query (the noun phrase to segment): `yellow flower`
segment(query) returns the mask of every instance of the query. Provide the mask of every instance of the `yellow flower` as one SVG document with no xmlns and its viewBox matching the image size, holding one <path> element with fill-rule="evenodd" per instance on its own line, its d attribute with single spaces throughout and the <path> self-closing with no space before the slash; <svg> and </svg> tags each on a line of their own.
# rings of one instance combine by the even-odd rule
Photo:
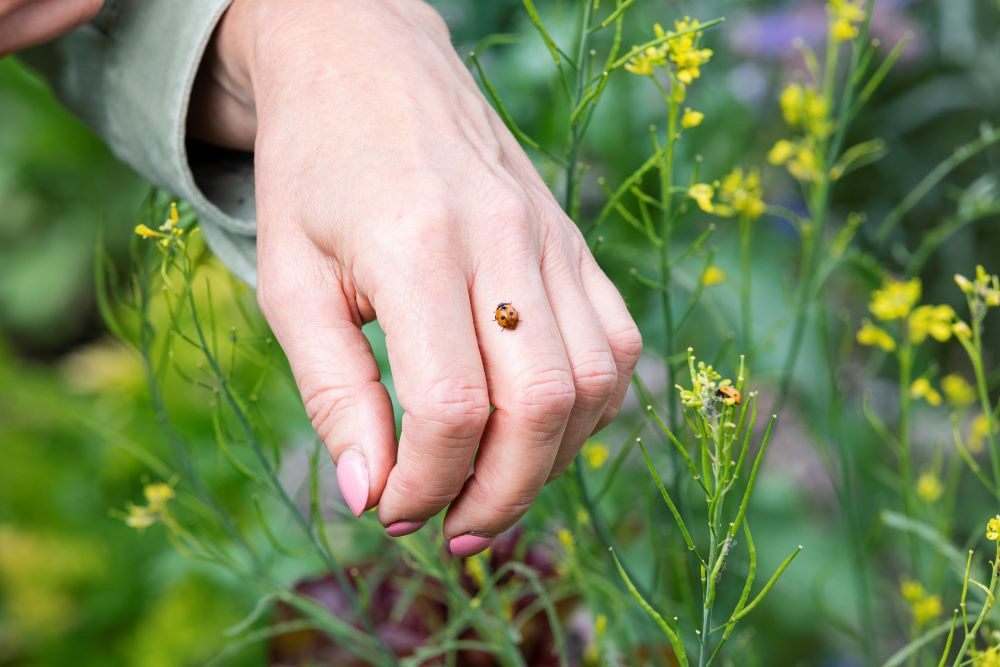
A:
<svg viewBox="0 0 1000 667">
<path fill-rule="evenodd" d="M 970 425 L 968 441 L 968 448 L 970 452 L 977 454 L 983 451 L 985 442 L 989 434 L 990 424 L 985 414 L 978 414 L 972 421 Z"/>
<path fill-rule="evenodd" d="M 935 595 L 929 595 L 912 605 L 912 609 L 915 626 L 922 627 L 932 620 L 940 615 L 942 611 L 942 605 L 939 596 Z"/>
<path fill-rule="evenodd" d="M 700 76 L 700 67 L 709 61 L 713 54 L 713 50 L 697 48 L 702 32 L 696 31 L 676 38 L 667 42 L 667 51 L 669 59 L 677 66 L 677 80 L 687 85 Z M 678 33 L 689 30 L 696 29 L 700 24 L 698 20 L 686 18 L 675 22 L 675 29 Z M 654 29 L 659 38 L 665 34 L 660 26 L 656 25 Z"/>
<path fill-rule="evenodd" d="M 1000 667 L 1000 647 L 995 646 L 987 648 L 985 651 L 978 651 L 973 648 L 970 652 L 973 667 Z"/>
<path fill-rule="evenodd" d="M 816 181 L 820 179 L 819 158 L 812 144 L 808 142 L 804 142 L 796 145 L 793 157 L 788 160 L 787 167 L 790 174 L 799 181 L 808 182 Z"/>
<path fill-rule="evenodd" d="M 709 265 L 702 274 L 701 279 L 702 286 L 708 287 L 715 286 L 724 283 L 726 280 L 726 274 L 723 269 L 715 265 Z"/>
<path fill-rule="evenodd" d="M 830 0 L 829 9 L 832 21 L 831 30 L 831 35 L 835 42 L 841 42 L 855 38 L 858 34 L 857 24 L 864 19 L 865 13 L 860 0 Z"/>
<path fill-rule="evenodd" d="M 934 473 L 924 472 L 918 479 L 916 485 L 916 492 L 918 497 L 925 502 L 929 504 L 936 502 L 941 496 L 943 492 L 942 483 Z"/>
<path fill-rule="evenodd" d="M 922 305 L 913 310 L 908 319 L 908 325 L 909 337 L 911 341 L 918 344 L 923 342 L 929 334 L 936 340 L 940 342 L 948 341 L 952 334 L 952 323 L 955 318 L 954 310 L 949 305 Z"/>
<path fill-rule="evenodd" d="M 175 493 L 173 489 L 170 485 L 163 483 L 156 483 L 144 486 L 144 495 L 152 512 L 160 512 L 166 505 L 169 501 L 175 497 Z"/>
<path fill-rule="evenodd" d="M 959 274 L 955 274 L 954 279 L 956 283 L 959 287 L 962 292 L 970 296 L 974 291 L 974 284 L 967 278 Z"/>
<path fill-rule="evenodd" d="M 157 520 L 156 514 L 147 507 L 127 504 L 128 513 L 125 519 L 126 525 L 137 530 L 143 530 L 154 524 Z"/>
<path fill-rule="evenodd" d="M 558 539 L 568 555 L 574 552 L 575 545 L 572 534 L 568 529 L 560 529 L 557 534 Z"/>
<path fill-rule="evenodd" d="M 145 239 L 149 239 L 162 237 L 163 235 L 144 224 L 139 224 L 134 229 L 135 234 Z"/>
<path fill-rule="evenodd" d="M 693 110 L 690 108 L 685 108 L 682 117 L 680 121 L 681 127 L 686 129 L 695 127 L 701 124 L 704 117 L 703 113 Z"/>
<path fill-rule="evenodd" d="M 999 514 L 988 520 L 986 531 L 986 538 L 990 541 L 1000 541 L 1000 514 Z"/>
<path fill-rule="evenodd" d="M 971 329 L 967 323 L 961 320 L 957 320 L 952 326 L 952 331 L 957 338 L 968 340 L 972 337 L 972 333 Z"/>
<path fill-rule="evenodd" d="M 815 137 L 825 137 L 831 129 L 828 100 L 812 86 L 807 87 L 797 83 L 790 83 L 780 92 L 779 103 L 784 120 L 790 127 L 805 130 L 808 135 Z"/>
<path fill-rule="evenodd" d="M 921 284 L 919 278 L 914 278 L 908 281 L 898 281 L 888 278 L 881 289 L 873 291 L 869 309 L 877 318 L 884 321 L 901 319 L 907 316 L 920 297 L 921 291 Z"/>
<path fill-rule="evenodd" d="M 970 405 L 976 401 L 976 393 L 974 389 L 962 376 L 953 373 L 942 378 L 941 383 L 942 390 L 949 404 L 955 407 L 964 407 Z"/>
<path fill-rule="evenodd" d="M 804 88 L 800 85 L 795 83 L 790 83 L 781 92 L 779 98 L 779 104 L 782 111 L 783 118 L 788 125 L 794 127 L 799 126 L 803 119 L 802 112 L 804 106 L 805 92 Z"/>
<path fill-rule="evenodd" d="M 982 265 L 977 265 L 975 281 L 971 281 L 963 276 L 956 274 L 955 280 L 961 290 L 971 298 L 972 304 L 980 304 L 988 309 L 1000 306 L 1000 277 L 988 274 Z"/>
<path fill-rule="evenodd" d="M 604 465 L 609 457 L 609 450 L 607 446 L 601 443 L 589 442 L 583 446 L 582 453 L 588 464 L 591 469 L 597 469 Z"/>
<path fill-rule="evenodd" d="M 896 349 L 896 343 L 890 334 L 883 329 L 875 325 L 869 320 L 865 319 L 861 327 L 856 335 L 856 339 L 859 344 L 867 346 L 877 346 L 890 353 Z"/>
<path fill-rule="evenodd" d="M 464 565 L 466 571 L 475 584 L 481 588 L 485 583 L 487 579 L 487 572 L 484 563 L 485 559 L 482 554 L 478 554 L 465 560 Z"/>
<path fill-rule="evenodd" d="M 737 214 L 752 220 L 760 217 L 765 212 L 766 206 L 763 201 L 759 173 L 756 169 L 748 171 L 745 175 L 742 169 L 737 167 L 724 178 L 719 188 L 719 199 L 725 205 L 716 205 L 718 215 L 727 216 Z"/>
<path fill-rule="evenodd" d="M 772 165 L 779 166 L 785 164 L 792 156 L 796 148 L 794 143 L 786 139 L 781 139 L 775 143 L 769 152 L 767 158 Z"/>
<path fill-rule="evenodd" d="M 905 601 L 912 603 L 918 602 L 921 599 L 926 596 L 926 592 L 923 586 L 918 582 L 910 580 L 904 580 L 901 584 L 901 593 Z"/>
<path fill-rule="evenodd" d="M 921 377 L 916 380 L 911 384 L 910 391 L 911 397 L 917 399 L 924 398 L 931 406 L 938 406 L 942 403 L 942 398 L 939 392 L 935 390 L 927 378 Z"/>
<path fill-rule="evenodd" d="M 629 72 L 638 75 L 649 76 L 653 74 L 656 68 L 666 65 L 665 56 L 661 49 L 654 47 L 647 47 L 646 49 L 629 60 L 624 67 Z"/>
<path fill-rule="evenodd" d="M 700 209 L 706 212 L 711 213 L 715 211 L 712 199 L 714 195 L 714 190 L 711 185 L 703 183 L 698 183 L 690 186 L 687 194 L 690 198 L 694 199 Z"/>
</svg>

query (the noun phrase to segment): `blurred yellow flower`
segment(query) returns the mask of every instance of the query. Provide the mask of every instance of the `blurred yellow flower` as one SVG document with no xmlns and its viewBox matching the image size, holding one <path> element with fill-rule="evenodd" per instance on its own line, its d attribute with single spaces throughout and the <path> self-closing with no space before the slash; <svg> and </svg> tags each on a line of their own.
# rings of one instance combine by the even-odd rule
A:
<svg viewBox="0 0 1000 667">
<path fill-rule="evenodd" d="M 916 494 L 920 499 L 929 504 L 936 502 L 941 496 L 943 492 L 943 486 L 936 474 L 929 472 L 924 472 L 918 479 L 916 483 Z"/>
<path fill-rule="evenodd" d="M 949 404 L 955 407 L 964 407 L 970 405 L 976 401 L 976 393 L 973 387 L 962 376 L 952 373 L 942 378 L 941 383 L 942 390 Z"/>
<path fill-rule="evenodd" d="M 781 139 L 775 143 L 768 153 L 767 159 L 773 165 L 780 166 L 788 162 L 796 148 L 795 144 L 791 141 L 786 139 Z"/>
<path fill-rule="evenodd" d="M 666 65 L 665 55 L 662 50 L 656 47 L 647 47 L 646 49 L 629 60 L 624 67 L 629 72 L 638 75 L 649 76 L 653 74 L 656 68 Z"/>
<path fill-rule="evenodd" d="M 818 155 L 810 142 L 803 142 L 795 146 L 795 151 L 792 157 L 787 161 L 787 168 L 790 174 L 799 181 L 806 182 L 817 181 L 820 177 L 819 159 Z"/>
<path fill-rule="evenodd" d="M 701 124 L 704 117 L 703 113 L 693 110 L 690 108 L 685 108 L 680 121 L 681 127 L 686 129 L 695 127 Z"/>
<path fill-rule="evenodd" d="M 700 209 L 709 213 L 713 213 L 715 209 L 712 201 L 714 194 L 714 189 L 711 185 L 703 183 L 698 183 L 691 186 L 688 190 L 688 196 L 695 200 Z"/>
<path fill-rule="evenodd" d="M 126 525 L 137 530 L 143 530 L 157 522 L 157 515 L 147 507 L 128 504 L 127 507 L 128 513 L 125 519 Z"/>
<path fill-rule="evenodd" d="M 986 538 L 990 541 L 1000 541 L 1000 514 L 999 514 L 988 520 L 986 531 Z"/>
<path fill-rule="evenodd" d="M 890 334 L 883 329 L 875 325 L 866 318 L 856 335 L 856 339 L 859 344 L 867 346 L 877 346 L 890 353 L 896 349 L 896 343 Z"/>
<path fill-rule="evenodd" d="M 1000 667 L 1000 647 L 990 647 L 983 651 L 978 651 L 975 649 L 970 650 L 970 656 L 972 660 L 972 667 Z"/>
<path fill-rule="evenodd" d="M 583 455 L 591 469 L 597 469 L 604 465 L 609 457 L 609 449 L 604 443 L 589 442 L 584 445 L 582 452 Z"/>
<path fill-rule="evenodd" d="M 149 239 L 162 237 L 163 235 L 144 224 L 139 224 L 134 229 L 135 234 L 145 239 Z"/>
<path fill-rule="evenodd" d="M 703 286 L 708 287 L 715 286 L 724 283 L 727 277 L 725 271 L 719 267 L 713 264 L 708 266 L 703 273 L 701 277 L 701 282 Z"/>
<path fill-rule="evenodd" d="M 700 67 L 709 61 L 713 54 L 713 50 L 696 48 L 702 34 L 699 30 L 670 40 L 667 44 L 668 57 L 677 67 L 676 79 L 685 84 L 689 84 L 700 75 Z M 698 20 L 686 16 L 684 20 L 675 21 L 675 29 L 678 33 L 698 28 L 700 24 Z M 654 29 L 658 37 L 665 36 L 662 27 L 657 24 Z"/>
<path fill-rule="evenodd" d="M 485 560 L 483 554 L 478 554 L 470 558 L 467 558 L 464 562 L 464 566 L 467 573 L 477 586 L 481 588 L 486 583 L 487 577 L 487 572 L 484 564 Z"/>
<path fill-rule="evenodd" d="M 1000 306 L 1000 278 L 996 275 L 989 275 L 981 264 L 976 266 L 976 279 L 972 281 L 958 274 L 955 275 L 955 280 L 961 290 L 970 297 L 973 304 L 981 304 L 988 308 Z"/>
<path fill-rule="evenodd" d="M 977 454 L 983 451 L 985 442 L 988 435 L 990 426 L 989 421 L 985 414 L 980 414 L 971 420 L 968 441 L 968 448 L 970 452 Z"/>
<path fill-rule="evenodd" d="M 727 216 L 735 214 L 752 220 L 760 217 L 765 212 L 766 206 L 763 201 L 759 170 L 754 169 L 744 173 L 742 169 L 737 167 L 724 177 L 719 188 L 719 200 L 722 204 L 716 204 L 716 214 Z"/>
<path fill-rule="evenodd" d="M 907 281 L 899 281 L 887 278 L 881 289 L 873 291 L 869 308 L 873 315 L 880 320 L 887 321 L 905 318 L 919 299 L 921 292 L 921 283 L 918 277 Z"/>
<path fill-rule="evenodd" d="M 860 0 L 830 0 L 829 10 L 832 21 L 831 32 L 834 41 L 841 42 L 855 38 L 858 34 L 857 24 L 864 20 L 865 12 Z"/>
<path fill-rule="evenodd" d="M 958 338 L 966 340 L 970 339 L 972 337 L 972 333 L 971 329 L 967 323 L 961 320 L 957 320 L 952 326 L 953 334 Z"/>
<path fill-rule="evenodd" d="M 934 388 L 926 377 L 917 378 L 911 385 L 910 390 L 911 397 L 917 399 L 923 398 L 928 403 L 933 406 L 939 406 L 942 402 L 942 398 L 939 392 Z"/>
<path fill-rule="evenodd" d="M 790 127 L 804 130 L 810 137 L 824 137 L 829 133 L 831 126 L 829 119 L 829 105 L 826 99 L 812 86 L 806 86 L 796 83 L 790 83 L 780 92 L 779 103 L 784 120 Z"/>
<path fill-rule="evenodd" d="M 557 536 L 561 544 L 567 553 L 568 554 L 572 554 L 575 547 L 575 543 L 572 534 L 569 530 L 564 528 L 558 531 Z"/>
<path fill-rule="evenodd" d="M 952 336 L 952 323 L 956 317 L 954 311 L 950 305 L 922 305 L 913 310 L 908 319 L 909 338 L 914 343 L 922 343 L 929 335 L 939 342 L 947 341 Z"/>
<path fill-rule="evenodd" d="M 175 497 L 175 493 L 172 487 L 165 483 L 157 483 L 144 486 L 144 495 L 147 500 L 149 508 L 152 512 L 160 512 L 166 505 L 169 501 Z"/>
<path fill-rule="evenodd" d="M 901 593 L 904 599 L 910 606 L 915 625 L 919 628 L 942 613 L 942 606 L 938 595 L 930 595 L 919 582 L 904 580 L 901 585 Z"/>
</svg>

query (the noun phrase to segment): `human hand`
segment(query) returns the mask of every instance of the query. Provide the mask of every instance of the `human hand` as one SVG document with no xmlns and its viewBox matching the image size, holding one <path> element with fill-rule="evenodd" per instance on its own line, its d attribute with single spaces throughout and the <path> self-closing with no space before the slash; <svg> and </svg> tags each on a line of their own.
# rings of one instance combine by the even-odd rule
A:
<svg viewBox="0 0 1000 667">
<path fill-rule="evenodd" d="M 391 536 L 408 534 L 450 504 L 443 528 L 452 553 L 465 556 L 481 550 L 526 512 L 545 483 L 565 469 L 591 433 L 609 423 L 619 408 L 641 349 L 641 338 L 617 290 L 597 266 L 576 226 L 561 210 L 522 150 L 484 98 L 451 46 L 447 29 L 437 14 L 420 0 L 300 0 L 281 2 L 236 0 L 220 25 L 193 101 L 191 131 L 222 145 L 255 150 L 258 227 L 258 301 L 291 363 L 309 417 L 337 464 L 338 483 L 354 514 L 374 506 Z M 405 412 L 397 450 L 391 402 L 360 326 L 377 317 L 384 332 L 399 401 Z M 510 301 L 523 319 L 517 329 L 503 332 L 492 318 L 497 303 Z"/>
<path fill-rule="evenodd" d="M 95 17 L 103 5 L 103 0 L 0 0 L 0 57 L 49 40 Z"/>
</svg>

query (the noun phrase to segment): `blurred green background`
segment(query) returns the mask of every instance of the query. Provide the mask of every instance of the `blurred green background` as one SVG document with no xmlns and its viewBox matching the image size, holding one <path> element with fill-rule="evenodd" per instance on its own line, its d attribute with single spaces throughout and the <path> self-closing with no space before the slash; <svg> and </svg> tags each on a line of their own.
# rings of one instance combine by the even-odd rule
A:
<svg viewBox="0 0 1000 667">
<path fill-rule="evenodd" d="M 99 229 L 114 260 L 125 272 L 132 225 L 149 186 L 54 102 L 45 85 L 10 57 L 0 61 L 0 466 L 0 665 L 201 665 L 224 645 L 222 631 L 247 613 L 256 598 L 224 573 L 177 556 L 160 530 L 132 531 L 109 512 L 141 497 L 142 481 L 152 479 L 142 451 L 165 456 L 166 444 L 150 408 L 139 361 L 104 333 L 94 304 L 93 265 Z M 874 32 L 887 46 L 909 33 L 913 44 L 852 131 L 856 141 L 878 136 L 887 140 L 889 156 L 840 182 L 834 201 L 840 219 L 857 209 L 877 221 L 955 146 L 973 139 L 981 122 L 1000 122 L 1000 5 L 992 0 L 881 1 Z M 792 39 L 819 40 L 824 18 L 821 4 L 806 2 L 643 1 L 630 13 L 626 41 L 644 41 L 654 20 L 667 24 L 681 16 L 728 19 L 706 39 L 716 54 L 688 98 L 705 116 L 704 124 L 683 138 L 683 165 L 703 155 L 702 174 L 715 179 L 736 164 L 757 165 L 783 130 L 775 97 L 800 64 Z M 765 571 L 796 543 L 808 545 L 789 578 L 753 621 L 769 627 L 763 650 L 779 664 L 858 664 L 819 613 L 800 613 L 828 595 L 831 608 L 846 605 L 847 587 L 835 585 L 849 566 L 827 477 L 807 443 L 809 422 L 829 397 L 812 395 L 818 365 L 816 341 L 811 341 L 799 365 L 799 391 L 777 454 L 773 452 L 754 510 Z M 545 145 L 561 147 L 566 110 L 559 100 L 548 55 L 516 0 L 481 3 L 441 0 L 435 3 L 448 20 L 461 54 L 493 32 L 524 35 L 522 44 L 494 46 L 483 54 L 483 63 L 519 124 Z M 595 175 L 615 185 L 649 154 L 648 127 L 663 110 L 649 82 L 623 75 L 611 84 L 581 157 L 589 165 L 582 225 L 601 203 Z M 982 205 L 997 199 L 1000 151 L 992 150 L 963 165 L 917 207 L 887 247 L 859 241 L 891 271 L 899 271 L 923 235 L 961 207 Z M 628 278 L 628 269 L 657 262 L 630 229 L 609 222 L 599 259 L 623 291 L 646 337 L 647 358 L 640 370 L 655 387 L 662 328 L 656 300 Z M 754 269 L 755 320 L 781 323 L 793 282 L 797 241 L 781 221 L 763 220 L 757 242 Z M 995 217 L 961 230 L 931 258 L 923 274 L 927 300 L 958 304 L 950 276 L 980 262 L 997 271 L 1000 243 Z M 206 466 L 215 471 L 210 419 L 197 395 L 178 391 L 171 403 L 177 425 L 203 447 Z M 709 309 L 685 330 L 677 349 L 696 343 L 708 353 L 723 341 Z M 829 312 L 861 312 L 868 283 L 846 280 L 829 294 Z M 557 38 L 566 40 L 572 29 L 574 3 L 554 0 L 538 3 Z M 793 184 L 777 170 L 764 168 L 767 200 L 801 209 Z M 275 418 L 291 447 L 308 432 L 301 409 L 289 402 Z M 732 280 L 709 295 L 717 313 L 736 319 L 736 288 Z M 724 228 L 717 236 L 719 264 L 735 268 L 735 234 Z M 627 410 L 607 440 L 630 433 L 641 417 Z M 238 477 L 220 474 L 209 481 L 224 493 L 240 494 Z M 765 382 L 784 349 L 778 334 L 772 355 L 760 354 Z M 226 664 L 263 664 L 264 649 L 251 647 Z M 882 457 L 858 437 L 861 465 Z M 647 531 L 668 530 L 668 517 L 651 515 Z M 940 364 L 961 358 L 957 346 L 942 347 Z M 704 227 L 692 215 L 691 239 Z M 680 277 L 694 285 L 697 267 Z M 627 506 L 627 493 L 608 500 Z M 996 337 L 988 367 L 996 367 Z M 544 163 L 542 173 L 558 187 Z"/>
</svg>

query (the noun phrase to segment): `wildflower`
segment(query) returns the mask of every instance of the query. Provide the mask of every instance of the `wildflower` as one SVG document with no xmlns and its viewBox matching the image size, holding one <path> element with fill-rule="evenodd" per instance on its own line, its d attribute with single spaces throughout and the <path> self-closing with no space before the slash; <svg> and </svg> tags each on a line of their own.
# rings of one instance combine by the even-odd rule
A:
<svg viewBox="0 0 1000 667">
<path fill-rule="evenodd" d="M 572 534 L 568 529 L 560 529 L 557 534 L 558 539 L 568 555 L 573 553 L 575 546 Z"/>
<path fill-rule="evenodd" d="M 866 318 L 856 335 L 856 339 L 859 344 L 867 346 L 877 346 L 890 353 L 896 349 L 896 343 L 890 334 L 883 329 L 875 325 Z"/>
<path fill-rule="evenodd" d="M 978 651 L 974 648 L 970 652 L 973 667 L 1000 667 L 1000 647 L 995 646 L 987 648 L 985 651 Z"/>
<path fill-rule="evenodd" d="M 697 48 L 702 33 L 698 30 L 678 37 L 667 42 L 667 53 L 669 60 L 675 64 L 677 68 L 676 76 L 678 81 L 687 85 L 700 76 L 700 67 L 709 61 L 713 54 L 713 50 Z M 677 33 L 696 29 L 700 24 L 698 20 L 685 17 L 685 19 L 674 22 Z M 657 24 L 654 28 L 658 38 L 664 36 L 663 29 Z"/>
<path fill-rule="evenodd" d="M 714 264 L 707 266 L 701 277 L 701 284 L 706 287 L 716 286 L 725 282 L 726 278 L 726 274 L 724 270 Z"/>
<path fill-rule="evenodd" d="M 609 450 L 607 446 L 601 443 L 593 443 L 589 442 L 584 445 L 582 452 L 583 455 L 591 469 L 598 469 L 603 466 L 609 457 Z"/>
<path fill-rule="evenodd" d="M 835 42 L 843 42 L 857 37 L 858 33 L 857 24 L 864 20 L 865 12 L 859 0 L 830 0 L 828 8 L 832 19 L 831 36 Z"/>
<path fill-rule="evenodd" d="M 751 220 L 759 218 L 765 210 L 760 183 L 760 173 L 756 170 L 750 170 L 745 175 L 741 168 L 737 167 L 730 172 L 722 181 L 719 190 L 719 200 L 724 203 L 716 206 L 716 212 L 720 215 L 726 216 L 736 214 Z"/>
<path fill-rule="evenodd" d="M 701 124 L 704 117 L 703 113 L 693 110 L 690 108 L 685 108 L 680 121 L 681 127 L 686 129 L 695 127 Z"/>
<path fill-rule="evenodd" d="M 781 166 L 790 160 L 796 148 L 795 144 L 789 140 L 785 139 L 781 139 L 775 143 L 769 152 L 767 158 L 772 165 Z"/>
<path fill-rule="evenodd" d="M 650 76 L 654 73 L 655 68 L 665 66 L 666 62 L 665 56 L 661 49 L 654 47 L 647 47 L 646 49 L 629 60 L 624 66 L 627 71 L 634 74 L 644 76 Z"/>
<path fill-rule="evenodd" d="M 910 581 L 904 581 L 901 585 L 901 592 L 905 601 L 909 603 L 915 624 L 918 628 L 924 626 L 927 622 L 940 615 L 942 608 L 939 596 L 928 594 L 920 582 Z"/>
<path fill-rule="evenodd" d="M 910 580 L 904 580 L 901 584 L 901 592 L 903 599 L 911 604 L 918 601 L 923 598 L 926 594 L 924 587 L 918 582 Z"/>
<path fill-rule="evenodd" d="M 820 162 L 819 157 L 811 142 L 802 142 L 796 146 L 794 154 L 787 164 L 787 168 L 790 174 L 799 181 L 807 182 L 819 180 L 820 174 L 819 166 Z"/>
<path fill-rule="evenodd" d="M 791 83 L 786 86 L 779 95 L 779 103 L 784 120 L 789 126 L 796 127 L 802 122 L 802 110 L 804 105 L 805 91 L 803 87 L 799 84 Z"/>
<path fill-rule="evenodd" d="M 906 317 L 920 297 L 921 291 L 921 284 L 919 278 L 914 278 L 908 281 L 897 281 L 890 278 L 886 280 L 881 289 L 873 291 L 869 309 L 876 318 L 884 321 L 901 319 Z"/>
<path fill-rule="evenodd" d="M 970 405 L 976 401 L 976 393 L 972 386 L 962 376 L 953 373 L 945 376 L 941 381 L 941 388 L 949 404 L 955 407 L 964 407 Z"/>
<path fill-rule="evenodd" d="M 909 338 L 914 343 L 922 343 L 928 335 L 940 342 L 948 341 L 952 334 L 952 323 L 955 318 L 954 310 L 949 305 L 922 305 L 913 310 L 908 319 Z"/>
<path fill-rule="evenodd" d="M 920 377 L 911 384 L 910 391 L 911 397 L 917 399 L 923 398 L 928 403 L 933 406 L 938 406 L 942 403 L 942 398 L 939 392 L 933 388 L 929 380 L 925 377 Z"/>
<path fill-rule="evenodd" d="M 173 489 L 170 485 L 163 483 L 157 483 L 144 486 L 144 496 L 146 497 L 149 509 L 153 512 L 157 513 L 163 510 L 168 502 L 175 497 L 175 493 Z"/>
<path fill-rule="evenodd" d="M 924 472 L 918 479 L 916 483 L 916 494 L 920 499 L 929 504 L 936 502 L 941 496 L 943 492 L 943 486 L 936 474 L 929 472 Z"/>
<path fill-rule="evenodd" d="M 138 506 L 131 504 L 127 504 L 128 513 L 125 519 L 126 525 L 137 530 L 143 530 L 157 522 L 157 515 L 145 506 Z"/>
<path fill-rule="evenodd" d="M 967 323 L 961 320 L 957 320 L 952 326 L 952 332 L 957 338 L 967 340 L 972 337 L 972 333 L 971 329 Z"/>
<path fill-rule="evenodd" d="M 695 200 L 700 209 L 711 214 L 715 209 L 712 201 L 714 194 L 714 189 L 711 185 L 703 183 L 698 183 L 691 186 L 688 190 L 688 196 Z"/>
<path fill-rule="evenodd" d="M 717 393 L 720 387 L 732 386 L 732 381 L 724 378 L 710 365 L 700 362 L 695 365 L 695 359 L 690 348 L 688 360 L 692 386 L 690 390 L 678 387 L 682 403 L 687 407 L 703 409 L 705 412 L 714 410 L 715 401 L 723 400 Z"/>
<path fill-rule="evenodd" d="M 829 104 L 825 97 L 812 86 L 806 86 L 796 83 L 790 83 L 780 93 L 779 102 L 784 120 L 790 127 L 804 130 L 809 136 L 818 137 L 823 137 L 830 133 L 831 125 L 829 118 Z"/>
<path fill-rule="evenodd" d="M 1000 541 L 1000 514 L 999 514 L 988 520 L 986 531 L 986 537 L 989 541 L 993 541 L 995 542 Z"/>
<path fill-rule="evenodd" d="M 135 234 L 145 239 L 159 238 L 163 236 L 162 234 L 153 230 L 144 224 L 139 224 L 134 229 Z"/>
<path fill-rule="evenodd" d="M 1000 306 L 1000 278 L 996 275 L 989 275 L 981 264 L 976 266 L 976 277 L 974 281 L 956 273 L 955 280 L 959 287 L 967 296 L 974 314 L 979 315 L 987 309 Z"/>
<path fill-rule="evenodd" d="M 470 558 L 466 559 L 463 563 L 468 574 L 478 587 L 482 588 L 487 579 L 487 574 L 482 554 L 478 554 Z"/>
<path fill-rule="evenodd" d="M 983 451 L 984 444 L 989 434 L 990 427 L 989 420 L 985 414 L 978 414 L 972 421 L 970 425 L 968 441 L 968 448 L 972 453 L 977 454 Z"/>
</svg>

